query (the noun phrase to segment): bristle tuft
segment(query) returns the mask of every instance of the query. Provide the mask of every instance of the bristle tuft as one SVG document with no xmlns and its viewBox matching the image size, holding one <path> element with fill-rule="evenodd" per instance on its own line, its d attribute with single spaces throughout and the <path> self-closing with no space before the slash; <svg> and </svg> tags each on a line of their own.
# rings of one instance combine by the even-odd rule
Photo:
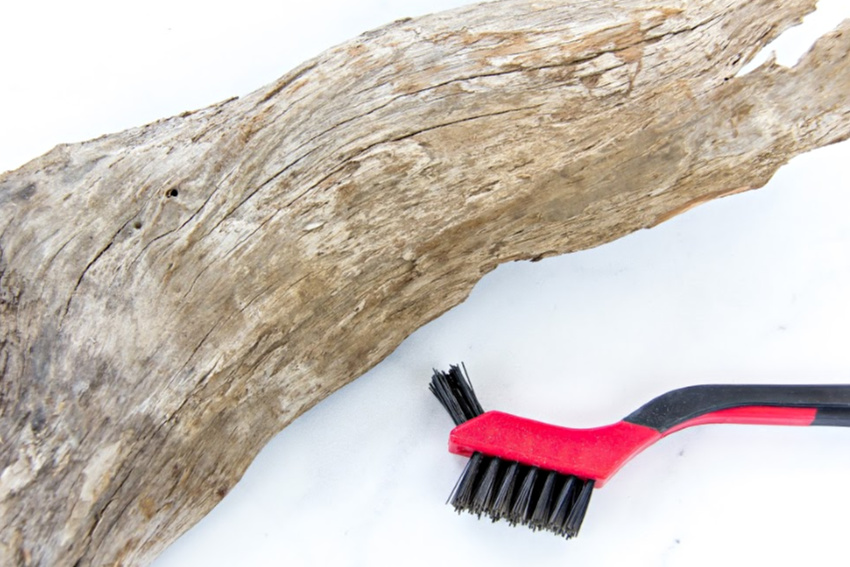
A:
<svg viewBox="0 0 850 567">
<path fill-rule="evenodd" d="M 532 508 L 532 497 L 538 470 L 536 467 L 531 467 L 525 472 L 525 477 L 521 483 L 508 519 L 511 524 L 527 524 Z"/>
<path fill-rule="evenodd" d="M 516 462 L 510 462 L 499 484 L 499 488 L 494 499 L 492 507 L 489 513 L 494 522 L 503 518 L 508 518 L 510 511 L 510 507 L 514 489 L 520 465 Z"/>
<path fill-rule="evenodd" d="M 566 526 L 566 530 L 573 536 L 577 535 L 582 523 L 588 507 L 592 492 L 594 481 L 590 480 L 584 484 L 577 498 L 567 519 Z"/>
<path fill-rule="evenodd" d="M 485 457 L 480 453 L 474 453 L 469 459 L 453 492 L 450 498 L 450 502 L 458 512 L 471 509 L 471 504 L 480 471 Z"/>
<path fill-rule="evenodd" d="M 435 369 L 432 378 L 429 389 L 437 398 L 450 415 L 456 426 L 480 415 L 484 412 L 474 392 L 465 368 L 462 364 L 451 366 L 448 372 L 439 371 Z"/>
<path fill-rule="evenodd" d="M 578 488 L 579 482 L 577 477 L 569 476 L 565 481 L 560 490 L 550 517 L 549 522 L 555 532 L 562 535 L 567 535 L 566 522 L 573 505 Z"/>
<path fill-rule="evenodd" d="M 514 525 L 521 524 L 535 530 L 549 531 L 568 539 L 577 536 L 587 510 L 594 484 L 594 480 L 584 480 L 577 477 L 480 454 L 475 452 L 470 459 L 449 499 L 457 512 L 466 511 L 479 517 L 488 515 L 494 522 L 503 519 Z"/>
<path fill-rule="evenodd" d="M 496 482 L 502 460 L 498 458 L 486 458 L 488 462 L 479 483 L 476 488 L 471 507 L 471 511 L 480 517 L 482 513 L 486 513 L 491 508 L 495 490 Z"/>
<path fill-rule="evenodd" d="M 550 471 L 546 476 L 539 495 L 536 500 L 535 507 L 529 522 L 533 529 L 546 529 L 551 512 L 552 505 L 554 497 L 554 488 L 558 473 L 554 471 Z"/>
</svg>

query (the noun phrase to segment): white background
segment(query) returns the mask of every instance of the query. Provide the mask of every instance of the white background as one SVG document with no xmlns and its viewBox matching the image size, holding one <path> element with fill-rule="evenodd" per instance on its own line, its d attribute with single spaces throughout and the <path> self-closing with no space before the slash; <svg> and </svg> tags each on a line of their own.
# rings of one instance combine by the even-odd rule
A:
<svg viewBox="0 0 850 567">
<path fill-rule="evenodd" d="M 415 333 L 378 367 L 301 417 L 268 445 L 223 503 L 161 556 L 156 567 L 255 565 L 661 565 L 800 565 L 847 562 L 850 494 L 850 430 L 711 425 L 676 433 L 638 457 L 593 498 L 581 537 L 568 543 L 550 535 L 455 515 L 444 503 L 464 463 L 444 450 L 451 422 L 425 388 L 431 368 L 465 360 L 485 409 L 500 409 L 565 425 L 587 427 L 617 420 L 658 393 L 690 384 L 714 382 L 850 382 L 850 145 L 844 143 L 794 159 L 762 190 L 712 202 L 664 224 L 597 249 L 539 262 L 505 265 L 483 279 L 465 303 Z M 13 168 L 61 143 L 87 139 L 250 92 L 327 47 L 392 20 L 466 4 L 460 0 L 260 2 L 15 2 L 0 7 L 0 171 Z M 847 0 L 821 0 L 821 12 L 777 44 L 780 61 L 791 65 L 816 36 L 850 15 Z"/>
</svg>

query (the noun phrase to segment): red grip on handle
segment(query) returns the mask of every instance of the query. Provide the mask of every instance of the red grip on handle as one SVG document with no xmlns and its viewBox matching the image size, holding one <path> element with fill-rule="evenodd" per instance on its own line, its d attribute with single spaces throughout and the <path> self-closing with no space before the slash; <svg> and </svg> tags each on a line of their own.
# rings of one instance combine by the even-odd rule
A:
<svg viewBox="0 0 850 567">
<path fill-rule="evenodd" d="M 487 412 L 454 428 L 449 436 L 449 450 L 454 453 L 468 456 L 475 452 L 596 481 L 595 486 L 600 487 L 629 460 L 641 451 L 663 437 L 690 426 L 722 423 L 784 425 L 810 425 L 815 418 L 817 409 L 756 406 L 746 406 L 707 413 L 682 423 L 662 434 L 653 428 L 624 421 L 601 427 L 586 429 L 573 429 L 548 424 L 495 411 Z"/>
<path fill-rule="evenodd" d="M 814 421 L 817 413 L 817 408 L 803 408 L 764 406 L 745 406 L 716 411 L 698 416 L 671 428 L 664 433 L 665 436 L 688 427 L 707 424 L 739 424 L 809 426 Z"/>
</svg>

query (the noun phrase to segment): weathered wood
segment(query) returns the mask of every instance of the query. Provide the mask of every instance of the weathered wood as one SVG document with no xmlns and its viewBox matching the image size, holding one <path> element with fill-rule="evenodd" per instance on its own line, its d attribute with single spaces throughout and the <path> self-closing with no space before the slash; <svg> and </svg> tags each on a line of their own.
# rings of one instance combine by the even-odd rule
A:
<svg viewBox="0 0 850 567">
<path fill-rule="evenodd" d="M 399 22 L 336 47 L 254 94 L 125 132 L 59 148 L 0 178 L 0 438 L 0 563 L 30 565 L 144 564 L 224 497 L 265 442 L 304 410 L 378 362 L 412 331 L 464 299 L 478 278 L 502 262 L 543 257 L 590 247 L 663 221 L 706 200 L 763 185 L 778 167 L 797 154 L 850 136 L 850 24 L 826 37 L 792 70 L 769 64 L 738 79 L 734 75 L 762 46 L 814 8 L 814 0 L 788 0 L 780 4 L 739 0 L 590 0 L 522 2 L 510 0 Z"/>
</svg>

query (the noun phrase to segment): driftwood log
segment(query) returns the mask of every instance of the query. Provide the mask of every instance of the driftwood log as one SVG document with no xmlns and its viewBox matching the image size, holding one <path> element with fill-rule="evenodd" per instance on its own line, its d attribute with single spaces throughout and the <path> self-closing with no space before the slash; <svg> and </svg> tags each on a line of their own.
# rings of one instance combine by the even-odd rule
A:
<svg viewBox="0 0 850 567">
<path fill-rule="evenodd" d="M 745 0 L 506 0 L 390 25 L 330 50 L 254 94 L 89 142 L 60 146 L 0 179 L 0 565 L 144 565 L 222 499 L 266 441 L 306 409 L 381 360 L 412 331 L 463 300 L 480 277 L 502 262 L 548 256 L 591 247 L 663 221 L 704 201 L 761 186 L 792 156 L 850 136 L 850 24 L 826 36 L 791 70 L 769 63 L 740 78 L 735 73 L 765 44 L 814 8 L 815 0 L 755 1 Z"/>
</svg>

